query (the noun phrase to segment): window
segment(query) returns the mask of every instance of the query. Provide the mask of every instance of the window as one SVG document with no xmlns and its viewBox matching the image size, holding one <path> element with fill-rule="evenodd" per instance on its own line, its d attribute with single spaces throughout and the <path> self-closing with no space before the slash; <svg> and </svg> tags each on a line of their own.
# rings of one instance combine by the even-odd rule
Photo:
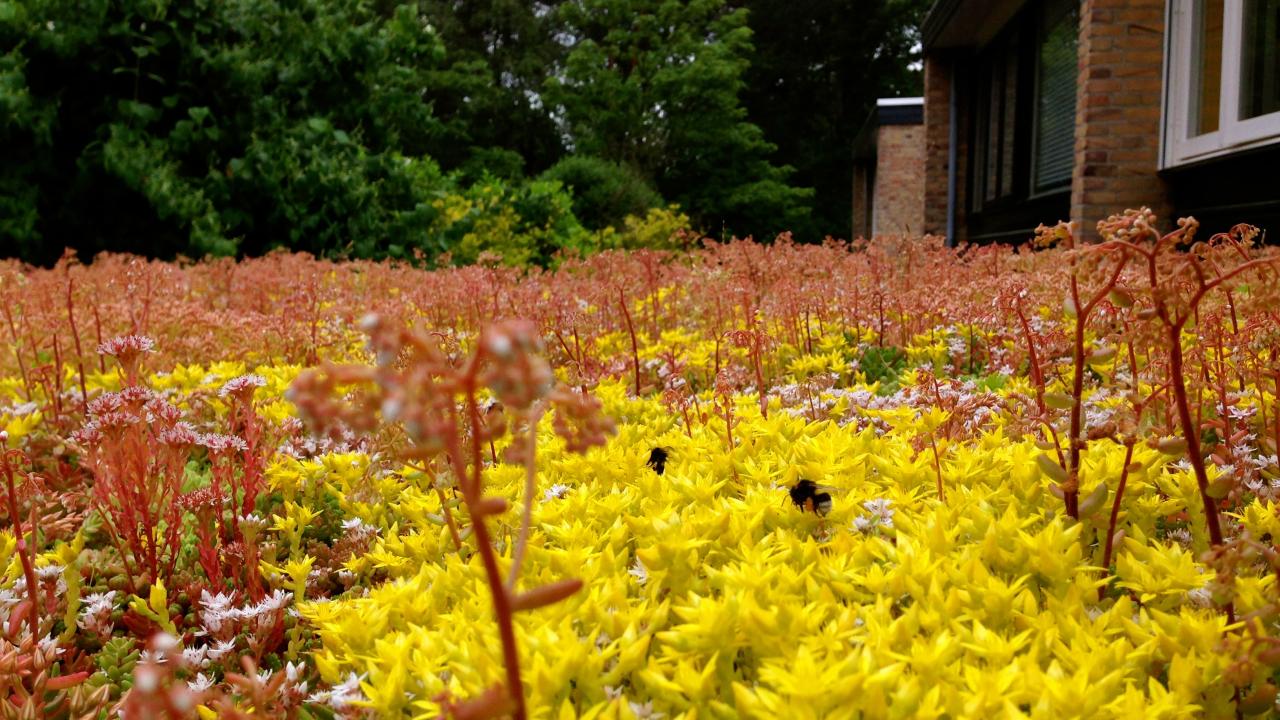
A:
<svg viewBox="0 0 1280 720">
<path fill-rule="evenodd" d="M 975 127 L 975 151 L 973 159 L 975 207 L 992 203 L 1013 195 L 1015 191 L 1015 178 L 1016 132 L 1018 128 L 1019 47 L 1017 33 L 1005 37 L 1000 43 L 987 49 L 979 63 Z"/>
<path fill-rule="evenodd" d="M 1043 193 L 1070 183 L 1074 158 L 1074 139 L 1076 95 L 1078 22 L 1078 3 L 1068 0 L 1049 3 L 1042 18 L 1038 58 L 1037 95 L 1033 193 Z"/>
<path fill-rule="evenodd" d="M 1074 148 L 1079 0 L 1047 0 L 1028 4 L 996 37 L 975 55 L 970 70 L 972 98 L 968 204 L 970 213 L 1019 214 L 1029 201 L 1049 195 L 1059 196 L 1069 188 L 1075 159 Z"/>
<path fill-rule="evenodd" d="M 1165 100 L 1166 131 L 1164 161 L 1166 167 L 1280 140 L 1280 0 L 1172 0 Z"/>
<path fill-rule="evenodd" d="M 1242 46 L 1242 77 L 1240 103 L 1241 117 L 1245 119 L 1255 118 L 1280 111 L 1280 0 L 1247 0 L 1244 4 L 1244 34 Z"/>
</svg>

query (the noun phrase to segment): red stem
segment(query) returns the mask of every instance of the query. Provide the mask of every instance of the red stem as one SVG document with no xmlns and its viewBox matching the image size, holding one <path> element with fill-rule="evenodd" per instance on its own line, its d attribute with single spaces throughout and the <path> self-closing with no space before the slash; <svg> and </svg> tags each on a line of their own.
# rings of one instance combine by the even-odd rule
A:
<svg viewBox="0 0 1280 720">
<path fill-rule="evenodd" d="M 1170 351 L 1170 373 L 1175 407 L 1187 447 L 1188 458 L 1192 466 L 1200 493 L 1205 514 L 1211 545 L 1216 548 L 1222 544 L 1222 537 L 1216 503 L 1208 494 L 1208 479 L 1201 451 L 1200 439 L 1191 416 L 1184 378 L 1184 361 L 1181 343 L 1181 324 L 1169 324 L 1167 328 L 1167 339 Z"/>
<path fill-rule="evenodd" d="M 83 353 L 74 314 L 73 287 L 73 281 L 68 267 L 67 274 L 67 288 L 66 297 L 68 317 L 77 357 L 77 367 L 82 400 L 82 412 L 87 412 L 87 391 L 86 386 Z"/>
<path fill-rule="evenodd" d="M 470 450 L 472 472 L 468 474 L 457 436 L 450 438 L 447 450 L 466 503 L 473 511 L 472 527 L 493 599 L 496 619 L 502 644 L 508 693 L 513 703 L 512 717 L 518 720 L 525 720 L 527 714 L 519 663 L 519 656 L 514 627 L 511 598 L 503 582 L 484 515 L 473 510 L 479 506 L 482 474 L 480 441 L 481 422 L 476 399 L 476 375 L 479 365 L 477 354 L 463 376 L 463 390 L 466 395 L 467 417 L 471 432 Z"/>
<path fill-rule="evenodd" d="M 1135 444 L 1130 439 L 1126 443 L 1126 453 L 1120 478 L 1111 510 L 1108 529 L 1105 541 L 1104 555 L 1102 564 L 1104 576 L 1109 572 L 1113 550 L 1114 539 L 1121 503 L 1126 485 Z M 1105 596 L 1106 586 L 1101 586 L 1097 591 L 1100 603 Z"/>
<path fill-rule="evenodd" d="M 640 397 L 640 370 L 638 354 L 638 347 L 635 333 L 630 313 L 626 305 L 625 298 L 623 291 L 619 288 L 619 301 L 626 323 L 628 332 L 630 336 L 633 357 L 634 379 L 634 393 L 636 397 Z"/>
<path fill-rule="evenodd" d="M 14 477 L 15 471 L 10 458 L 18 455 L 16 451 L 0 452 L 0 466 L 3 470 L 7 488 L 7 500 L 10 517 L 17 543 L 17 550 L 26 581 L 28 594 L 31 604 L 31 609 L 28 615 L 32 642 L 40 641 L 39 622 L 39 612 L 40 604 L 37 583 L 31 559 L 28 555 L 28 548 L 23 535 L 21 517 L 18 508 Z M 32 525 L 32 540 L 35 541 L 36 526 Z"/>
</svg>

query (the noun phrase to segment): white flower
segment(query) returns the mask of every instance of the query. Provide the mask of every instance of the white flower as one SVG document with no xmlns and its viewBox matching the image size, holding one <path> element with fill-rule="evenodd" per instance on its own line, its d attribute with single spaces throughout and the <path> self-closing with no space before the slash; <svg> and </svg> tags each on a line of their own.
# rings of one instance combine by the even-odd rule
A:
<svg viewBox="0 0 1280 720">
<path fill-rule="evenodd" d="M 1202 608 L 1208 608 L 1212 606 L 1212 595 L 1208 588 L 1203 586 L 1198 588 L 1194 588 L 1186 592 L 1186 598 L 1188 602 L 1194 606 Z"/>
<path fill-rule="evenodd" d="M 267 382 L 262 376 L 254 374 L 247 374 L 232 379 L 225 383 L 219 391 L 219 396 L 224 398 L 230 395 L 245 392 L 250 392 L 254 389 L 265 386 Z"/>
<path fill-rule="evenodd" d="M 52 635 L 39 640 L 38 645 L 42 653 L 46 655 L 57 656 L 63 653 L 63 648 L 58 646 L 58 639 Z"/>
<path fill-rule="evenodd" d="M 200 613 L 200 618 L 203 626 L 209 632 L 215 633 L 221 630 L 224 622 L 237 620 L 238 611 L 230 606 L 233 599 L 231 595 L 222 593 L 210 594 L 208 590 L 203 590 L 200 602 L 202 609 Z"/>
<path fill-rule="evenodd" d="M 293 593 L 278 589 L 270 595 L 266 597 L 256 606 L 255 610 L 259 613 L 271 612 L 281 610 L 292 601 Z"/>
<path fill-rule="evenodd" d="M 141 651 L 139 661 L 141 665 L 154 664 L 162 664 L 166 662 L 166 658 L 164 654 L 159 652 L 145 649 Z"/>
<path fill-rule="evenodd" d="M 893 522 L 894 510 L 890 508 L 892 501 L 884 498 L 879 498 L 866 501 L 862 505 L 870 514 L 866 516 L 859 516 L 853 520 L 854 530 L 865 533 L 880 528 L 894 528 Z"/>
<path fill-rule="evenodd" d="M 360 683 L 364 676 L 358 676 L 354 673 L 350 673 L 346 679 L 340 684 L 335 686 L 329 690 L 322 690 L 312 694 L 307 698 L 308 702 L 325 704 L 334 709 L 342 709 L 347 706 L 365 699 L 360 689 Z"/>
<path fill-rule="evenodd" d="M 198 673 L 193 680 L 188 681 L 188 687 L 193 692 L 199 693 L 204 692 L 212 688 L 214 684 L 214 680 L 203 673 Z"/>
<path fill-rule="evenodd" d="M 224 611 L 230 608 L 234 597 L 230 593 L 225 594 L 223 593 L 211 594 L 206 588 L 202 593 L 200 601 L 201 605 L 210 610 L 220 610 Z"/>
<path fill-rule="evenodd" d="M 37 403 L 33 401 L 21 404 L 20 404 L 13 407 L 10 413 L 15 416 L 23 416 L 28 415 L 36 411 L 40 407 Z"/>
<path fill-rule="evenodd" d="M 557 483 L 546 489 L 543 494 L 542 501 L 545 502 L 555 499 L 563 498 L 571 488 L 568 485 Z"/>
<path fill-rule="evenodd" d="M 350 518 L 342 522 L 342 527 L 344 531 L 356 535 L 376 534 L 380 531 L 377 527 L 367 523 L 362 518 Z"/>
<path fill-rule="evenodd" d="M 628 573 L 635 578 L 640 585 L 646 584 L 649 578 L 648 571 L 643 562 L 637 556 L 635 563 L 629 568 Z"/>
<path fill-rule="evenodd" d="M 235 639 L 220 641 L 207 649 L 207 653 L 210 659 L 214 661 L 220 661 L 227 655 L 235 650 Z"/>
<path fill-rule="evenodd" d="M 190 647 L 182 649 L 182 661 L 184 666 L 192 668 L 201 668 L 205 667 L 210 663 L 206 656 L 207 652 L 207 648 L 203 647 Z"/>
<path fill-rule="evenodd" d="M 628 701 L 629 708 L 636 717 L 642 720 L 659 720 L 665 717 L 664 714 L 653 709 L 652 701 L 647 701 L 644 703 L 640 703 L 633 701 Z"/>
<path fill-rule="evenodd" d="M 82 600 L 82 617 L 113 609 L 116 591 L 112 590 L 104 593 L 92 593 L 86 596 Z"/>
<path fill-rule="evenodd" d="M 123 354 L 137 354 L 154 352 L 155 342 L 151 337 L 136 335 L 128 335 L 113 338 L 100 344 L 98 348 L 98 353 L 113 356 L 119 356 Z"/>
<path fill-rule="evenodd" d="M 1257 412 L 1257 408 L 1249 406 L 1242 406 L 1239 405 L 1228 408 L 1228 414 L 1232 420 L 1247 420 L 1253 417 Z"/>
</svg>

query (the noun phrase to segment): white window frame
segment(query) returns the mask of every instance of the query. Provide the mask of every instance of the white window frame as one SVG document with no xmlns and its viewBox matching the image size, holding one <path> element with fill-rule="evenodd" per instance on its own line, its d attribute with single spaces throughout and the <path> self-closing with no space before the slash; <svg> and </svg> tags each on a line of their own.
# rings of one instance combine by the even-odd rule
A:
<svg viewBox="0 0 1280 720">
<path fill-rule="evenodd" d="M 1248 119 L 1240 119 L 1240 91 L 1242 79 L 1244 0 L 1224 0 L 1223 49 L 1217 131 L 1188 137 L 1193 75 L 1194 0 L 1169 0 L 1168 32 L 1165 55 L 1166 79 L 1164 87 L 1164 142 L 1162 167 L 1172 167 L 1280 141 L 1280 110 Z"/>
</svg>

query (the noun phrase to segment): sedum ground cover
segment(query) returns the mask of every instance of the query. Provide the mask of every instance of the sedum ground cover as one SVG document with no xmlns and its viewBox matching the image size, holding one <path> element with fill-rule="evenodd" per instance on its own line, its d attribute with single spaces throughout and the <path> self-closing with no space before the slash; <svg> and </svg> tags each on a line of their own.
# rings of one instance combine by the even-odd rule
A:
<svg viewBox="0 0 1280 720">
<path fill-rule="evenodd" d="M 1275 253 L 1251 246 L 1247 228 L 1193 245 L 1189 225 L 1162 239 L 1140 212 L 1101 225 L 1103 243 L 1075 248 L 1065 227 L 1044 229 L 1040 249 L 945 248 L 935 239 L 887 239 L 868 245 L 712 244 L 697 253 L 608 253 L 537 272 L 483 265 L 435 271 L 287 255 L 175 265 L 115 256 L 43 270 L 0 265 L 6 354 L 0 359 L 5 524 L 0 546 L 0 717 L 499 717 L 581 718 L 1230 717 L 1277 713 L 1278 603 L 1280 310 Z M 792 504 L 788 490 L 804 478 L 831 488 L 829 514 Z M 668 454 L 659 474 L 653 448 Z"/>
</svg>

